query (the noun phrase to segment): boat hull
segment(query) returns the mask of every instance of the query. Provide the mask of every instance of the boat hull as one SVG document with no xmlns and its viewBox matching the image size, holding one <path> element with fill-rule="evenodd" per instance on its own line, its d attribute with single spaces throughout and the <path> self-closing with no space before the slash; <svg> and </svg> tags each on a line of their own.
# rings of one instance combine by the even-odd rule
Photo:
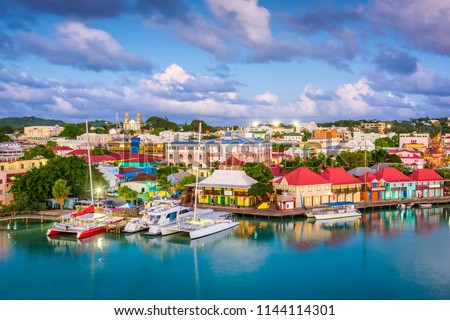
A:
<svg viewBox="0 0 450 320">
<path fill-rule="evenodd" d="M 239 225 L 239 222 L 220 222 L 222 223 L 217 223 L 197 230 L 189 231 L 190 240 L 191 239 L 195 239 L 207 236 L 226 230 L 230 229 Z"/>
<path fill-rule="evenodd" d="M 357 212 L 352 212 L 350 213 L 334 213 L 326 214 L 328 213 L 320 214 L 315 214 L 314 217 L 317 220 L 321 220 L 336 219 L 354 217 L 360 217 L 361 215 L 361 213 Z"/>
</svg>

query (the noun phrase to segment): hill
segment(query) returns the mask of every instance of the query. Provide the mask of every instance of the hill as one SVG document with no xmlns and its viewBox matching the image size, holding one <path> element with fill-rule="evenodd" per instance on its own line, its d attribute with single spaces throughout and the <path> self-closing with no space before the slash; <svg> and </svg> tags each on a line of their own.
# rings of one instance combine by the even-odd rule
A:
<svg viewBox="0 0 450 320">
<path fill-rule="evenodd" d="M 29 116 L 25 117 L 10 117 L 0 118 L 0 126 L 10 126 L 16 129 L 19 129 L 28 126 L 49 126 L 60 125 L 64 124 L 64 122 L 60 120 L 51 120 L 33 117 L 34 116 Z"/>
</svg>

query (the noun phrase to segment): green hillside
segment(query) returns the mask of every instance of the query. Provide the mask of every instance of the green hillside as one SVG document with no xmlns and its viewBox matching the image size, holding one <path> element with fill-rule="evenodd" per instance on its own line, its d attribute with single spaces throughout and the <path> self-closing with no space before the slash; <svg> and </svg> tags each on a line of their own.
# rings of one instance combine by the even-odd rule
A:
<svg viewBox="0 0 450 320">
<path fill-rule="evenodd" d="M 30 116 L 26 117 L 10 117 L 0 118 L 0 126 L 10 126 L 16 129 L 19 129 L 28 126 L 48 126 L 59 125 L 64 124 L 64 122 L 60 120 L 51 120 L 33 117 L 34 116 Z"/>
</svg>

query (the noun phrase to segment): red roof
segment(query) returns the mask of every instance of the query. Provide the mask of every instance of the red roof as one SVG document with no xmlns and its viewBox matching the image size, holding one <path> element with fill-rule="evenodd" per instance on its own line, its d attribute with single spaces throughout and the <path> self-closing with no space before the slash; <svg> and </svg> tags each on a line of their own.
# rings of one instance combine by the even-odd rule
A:
<svg viewBox="0 0 450 320">
<path fill-rule="evenodd" d="M 287 174 L 283 177 L 277 180 L 276 183 L 280 183 L 285 178 L 288 184 L 289 185 L 299 186 L 304 185 L 331 184 L 329 182 L 318 174 L 306 167 L 300 167 Z"/>
<path fill-rule="evenodd" d="M 269 167 L 274 177 L 285 176 L 286 174 L 286 170 L 281 171 L 281 166 L 277 164 L 270 164 Z"/>
<path fill-rule="evenodd" d="M 370 182 L 368 183 L 372 182 L 377 179 L 374 174 L 373 174 L 369 172 L 366 172 L 368 173 L 362 175 L 362 176 L 359 177 L 359 180 L 362 182 Z"/>
<path fill-rule="evenodd" d="M 343 167 L 335 167 L 333 168 L 328 168 L 323 171 L 320 175 L 334 185 L 342 185 L 357 184 L 361 184 L 360 180 L 359 180 L 352 175 L 347 172 Z"/>
<path fill-rule="evenodd" d="M 383 179 L 388 182 L 408 182 L 413 181 L 409 177 L 405 175 L 396 169 L 392 167 L 387 167 L 378 171 L 374 174 L 377 179 L 379 180 Z"/>
<path fill-rule="evenodd" d="M 230 156 L 228 159 L 221 163 L 221 165 L 226 166 L 242 166 L 246 163 L 245 162 L 240 160 L 233 156 Z"/>
<path fill-rule="evenodd" d="M 429 168 L 425 168 L 423 169 L 419 169 L 413 172 L 409 177 L 415 181 L 441 181 L 445 180 L 445 179 L 433 170 Z"/>
</svg>

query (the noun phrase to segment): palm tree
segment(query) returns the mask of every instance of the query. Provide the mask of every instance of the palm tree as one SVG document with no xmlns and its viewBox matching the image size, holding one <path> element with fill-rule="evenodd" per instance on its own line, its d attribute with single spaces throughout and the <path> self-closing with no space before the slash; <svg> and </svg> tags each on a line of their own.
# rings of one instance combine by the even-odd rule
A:
<svg viewBox="0 0 450 320">
<path fill-rule="evenodd" d="M 62 209 L 65 201 L 70 194 L 70 188 L 71 187 L 67 186 L 67 181 L 62 179 L 58 179 L 55 183 L 52 188 L 52 194 L 59 206 L 61 210 Z"/>
<path fill-rule="evenodd" d="M 166 176 L 164 176 L 157 180 L 156 185 L 160 192 L 161 191 L 162 191 L 166 193 L 172 194 L 172 185 L 170 181 L 168 181 Z"/>
</svg>

